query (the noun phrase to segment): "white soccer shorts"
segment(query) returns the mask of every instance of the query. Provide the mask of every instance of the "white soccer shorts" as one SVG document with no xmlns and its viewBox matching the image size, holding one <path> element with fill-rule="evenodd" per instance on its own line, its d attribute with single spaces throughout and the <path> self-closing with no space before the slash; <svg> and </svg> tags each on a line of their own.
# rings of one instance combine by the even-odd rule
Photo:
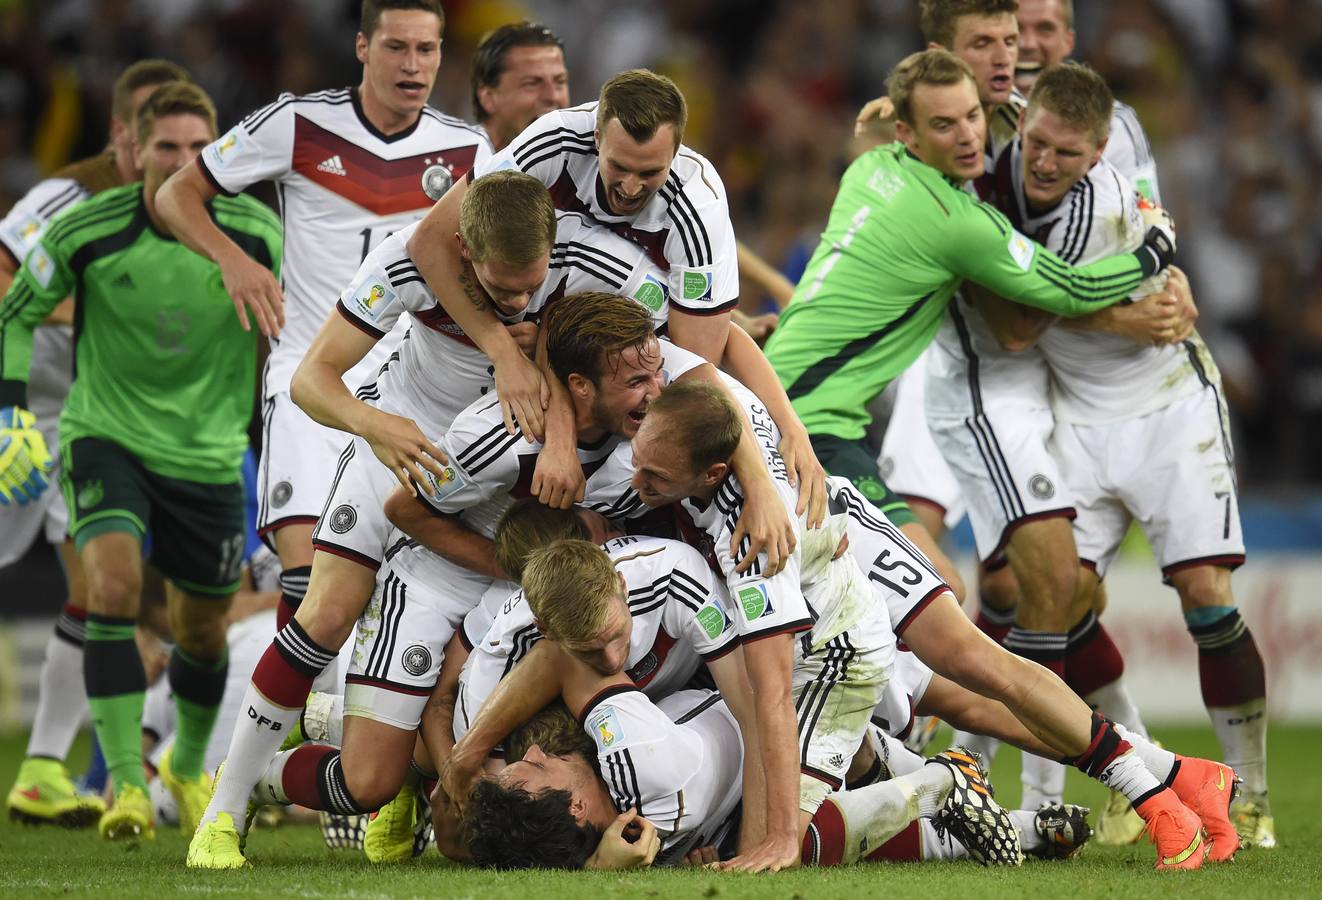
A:
<svg viewBox="0 0 1322 900">
<path fill-rule="evenodd" d="M 289 525 L 314 525 L 323 512 L 341 455 L 353 435 L 320 425 L 312 419 L 285 392 L 266 397 L 263 406 L 263 443 L 258 475 L 258 531 L 268 546 L 274 549 L 273 533 Z"/>
<path fill-rule="evenodd" d="M 1036 405 L 1018 406 L 1002 403 L 958 419 L 933 419 L 928 422 L 936 444 L 961 486 L 973 530 L 978 557 L 985 563 L 998 563 L 1014 529 L 1030 522 L 1052 517 L 1074 517 L 1074 500 L 1047 445 L 1055 423 L 1050 410 Z"/>
<path fill-rule="evenodd" d="M 924 401 L 926 376 L 924 352 L 896 381 L 894 404 L 883 441 L 878 461 L 879 472 L 887 486 L 912 504 L 916 501 L 941 509 L 946 529 L 953 529 L 965 514 L 965 506 L 959 483 L 937 448 L 928 428 Z"/>
<path fill-rule="evenodd" d="M 910 736 L 915 717 L 914 711 L 921 701 L 933 676 L 933 671 L 913 653 L 907 650 L 900 650 L 895 655 L 894 665 L 881 700 L 874 709 L 871 720 L 897 740 L 904 741 Z"/>
<path fill-rule="evenodd" d="M 398 483 L 397 479 L 376 457 L 367 441 L 354 435 L 341 454 L 325 506 L 325 512 L 317 522 L 313 534 L 313 544 L 316 549 L 350 559 L 372 569 L 380 567 L 393 526 L 385 514 L 384 504 Z"/>
<path fill-rule="evenodd" d="M 1095 566 L 1100 577 L 1110 566 L 1132 519 L 1139 521 L 1164 575 L 1199 564 L 1238 566 L 1245 560 L 1245 549 L 1239 516 L 1232 447 L 1224 401 L 1218 389 L 1209 386 L 1148 415 L 1097 426 L 1058 424 L 1051 444 L 1079 511 L 1073 527 L 1080 559 Z"/>
<path fill-rule="evenodd" d="M 467 613 L 481 598 L 492 580 L 416 548 L 402 551 L 382 567 L 372 600 L 357 624 L 353 654 L 346 678 L 344 712 L 407 730 L 416 728 L 439 673 L 447 644 Z M 420 560 L 422 553 L 431 556 L 431 560 Z"/>
</svg>

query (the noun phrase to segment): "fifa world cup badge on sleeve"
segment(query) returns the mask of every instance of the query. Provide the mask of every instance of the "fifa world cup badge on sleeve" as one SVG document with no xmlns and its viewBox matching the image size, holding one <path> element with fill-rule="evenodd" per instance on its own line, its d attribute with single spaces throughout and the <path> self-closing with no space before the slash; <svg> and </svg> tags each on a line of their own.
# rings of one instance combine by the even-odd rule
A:
<svg viewBox="0 0 1322 900">
<path fill-rule="evenodd" d="M 218 141 L 207 147 L 204 151 L 204 155 L 208 164 L 215 168 L 225 168 L 233 158 L 237 156 L 243 144 L 238 127 L 232 129 Z"/>
<path fill-rule="evenodd" d="M 348 305 L 353 313 L 361 318 L 371 321 L 377 321 L 398 297 L 397 293 L 378 277 L 370 276 L 352 290 Z"/>
<path fill-rule="evenodd" d="M 424 470 L 427 477 L 427 491 L 429 498 L 433 501 L 438 502 L 459 490 L 467 481 L 466 477 L 461 470 L 451 463 L 445 466 L 440 477 L 429 470 Z"/>
<path fill-rule="evenodd" d="M 44 245 L 38 243 L 31 251 L 26 259 L 25 266 L 36 281 L 43 289 L 48 288 L 54 273 L 55 265 Z"/>
<path fill-rule="evenodd" d="M 587 725 L 597 744 L 602 750 L 606 750 L 615 745 L 624 739 L 624 734 L 615 709 L 608 706 L 589 717 Z"/>
<path fill-rule="evenodd" d="M 1017 231 L 1012 230 L 1010 236 L 1008 247 L 1009 253 L 1019 268 L 1025 272 L 1029 272 L 1034 254 L 1034 243 L 1029 239 Z"/>
</svg>

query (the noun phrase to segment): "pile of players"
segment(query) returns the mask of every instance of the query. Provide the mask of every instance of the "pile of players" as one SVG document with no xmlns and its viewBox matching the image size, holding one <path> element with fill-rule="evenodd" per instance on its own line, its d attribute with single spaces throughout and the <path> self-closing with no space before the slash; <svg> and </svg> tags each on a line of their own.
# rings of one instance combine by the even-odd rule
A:
<svg viewBox="0 0 1322 900">
<path fill-rule="evenodd" d="M 145 671 L 133 637 L 142 611 L 143 556 L 166 580 L 176 734 L 157 767 L 190 834 L 189 867 L 241 868 L 254 810 L 271 802 L 371 818 L 363 844 L 374 861 L 409 858 L 431 832 L 445 854 L 491 866 L 625 866 L 705 860 L 735 869 L 968 856 L 990 865 L 1072 855 L 1090 836 L 1085 810 L 1061 802 L 1063 763 L 1102 781 L 1157 848 L 1158 869 L 1230 860 L 1241 845 L 1273 841 L 1260 757 L 1234 750 L 1246 767 L 1181 756 L 1149 741 L 1136 714 L 1094 712 L 1081 694 L 1123 699 L 1116 672 L 1085 690 L 1069 665 L 1104 658 L 1097 585 L 1130 514 L 1151 523 L 1149 480 L 1160 480 L 1158 555 L 1185 603 L 1199 647 L 1223 663 L 1208 705 L 1217 711 L 1252 707 L 1262 736 L 1261 661 L 1229 598 L 1229 571 L 1243 556 L 1216 368 L 1195 337 L 1169 218 L 1103 157 L 1115 105 L 1104 82 L 1049 41 L 1029 99 L 1011 92 L 1019 30 L 1014 0 L 923 2 L 931 47 L 897 64 L 886 86 L 897 141 L 864 153 L 845 174 L 825 235 L 765 352 L 733 321 L 741 260 L 719 174 L 683 141 L 686 100 L 669 79 L 641 69 L 615 75 L 594 102 L 568 109 L 563 48 L 547 29 L 522 22 L 489 35 L 474 60 L 475 127 L 425 106 L 440 62 L 443 15 L 436 1 L 366 0 L 356 49 L 365 71 L 359 87 L 277 99 L 218 138 L 209 99 L 180 72 L 141 64 L 120 80 L 110 152 L 95 171 L 40 186 L 3 229 L 18 270 L 0 308 L 0 493 L 8 503 L 40 500 L 52 460 L 35 421 L 37 363 L 60 367 L 38 340 L 66 296 L 78 307 L 77 373 L 57 431 L 73 590 L 42 670 L 43 707 L 8 807 L 24 819 L 96 825 L 109 840 L 149 835 L 156 826 L 140 750 Z M 923 463 L 935 438 L 975 519 L 989 621 L 1017 617 L 1002 646 L 962 614 L 959 580 L 931 537 L 883 483 L 864 437 L 868 403 L 928 347 L 926 424 L 893 425 L 888 439 Z M 264 372 L 258 529 L 281 559 L 275 633 L 259 636 L 243 696 L 224 700 L 227 613 L 244 561 L 241 461 L 257 362 L 249 315 L 273 342 Z M 978 755 L 958 747 L 925 761 L 904 747 L 918 713 L 1032 753 L 1040 806 L 1009 812 L 996 805 Z M 110 807 L 76 793 L 62 763 L 87 703 L 114 787 Z M 222 702 L 236 709 L 223 768 L 213 781 L 203 763 Z M 263 179 L 276 181 L 283 223 L 238 192 Z M 308 694 L 344 646 L 352 648 L 341 692 Z M 1180 523 L 1206 522 L 1213 492 L 1226 524 L 1215 541 Z M 1231 820 L 1240 768 L 1254 793 Z M 1197 473 L 1173 474 L 1193 446 L 1204 447 Z M 1130 486 L 1121 457 L 1146 473 Z M 929 497 L 924 474 L 904 494 Z"/>
</svg>

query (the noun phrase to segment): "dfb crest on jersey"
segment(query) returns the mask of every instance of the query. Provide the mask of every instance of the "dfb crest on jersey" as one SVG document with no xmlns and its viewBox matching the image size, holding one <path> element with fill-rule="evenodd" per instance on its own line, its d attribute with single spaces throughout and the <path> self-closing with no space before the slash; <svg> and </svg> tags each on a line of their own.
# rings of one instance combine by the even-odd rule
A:
<svg viewBox="0 0 1322 900">
<path fill-rule="evenodd" d="M 1035 497 L 1042 500 L 1046 500 L 1054 496 L 1055 490 L 1053 483 L 1047 476 L 1040 474 L 1036 474 L 1029 480 L 1029 489 Z"/>
<path fill-rule="evenodd" d="M 286 505 L 291 498 L 293 491 L 292 484 L 287 480 L 282 480 L 275 485 L 271 490 L 270 495 L 270 501 L 272 506 L 277 509 L 281 508 Z"/>
<path fill-rule="evenodd" d="M 357 515 L 356 510 L 348 504 L 343 504 L 333 510 L 330 516 L 329 524 L 332 531 L 337 534 L 344 534 L 353 528 L 356 523 Z"/>
<path fill-rule="evenodd" d="M 421 676 L 429 670 L 432 662 L 431 654 L 427 647 L 417 644 L 409 647 L 404 651 L 402 658 L 402 665 L 406 672 L 414 676 Z"/>
<path fill-rule="evenodd" d="M 421 178 L 422 191 L 433 201 L 438 201 L 449 189 L 453 183 L 453 174 L 450 168 L 442 163 L 437 163 L 427 167 L 423 172 Z"/>
</svg>

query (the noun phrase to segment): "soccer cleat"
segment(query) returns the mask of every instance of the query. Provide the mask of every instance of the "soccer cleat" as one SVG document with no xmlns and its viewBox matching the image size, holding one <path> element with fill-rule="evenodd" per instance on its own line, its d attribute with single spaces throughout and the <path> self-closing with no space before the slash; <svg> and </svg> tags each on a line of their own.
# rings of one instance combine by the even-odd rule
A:
<svg viewBox="0 0 1322 900">
<path fill-rule="evenodd" d="M 23 761 L 13 786 L 8 795 L 6 805 L 10 820 L 27 824 L 55 824 L 68 828 L 86 828 L 96 824 L 105 810 L 105 804 L 99 797 L 79 795 L 63 764 L 58 760 L 42 758 L 30 758 Z"/>
<path fill-rule="evenodd" d="M 1133 809 L 1128 799 L 1121 792 L 1111 791 L 1098 821 L 1094 838 L 1098 844 L 1115 846 L 1128 845 L 1137 842 L 1144 832 L 1145 822 Z"/>
<path fill-rule="evenodd" d="M 415 858 L 423 855 L 428 846 L 433 843 L 433 817 L 429 794 L 425 788 L 418 791 L 414 820 L 412 854 Z"/>
<path fill-rule="evenodd" d="M 99 819 L 98 828 L 102 837 L 108 840 L 118 840 L 138 838 L 155 839 L 154 809 L 147 792 L 132 784 L 116 788 L 114 802 Z"/>
<path fill-rule="evenodd" d="M 243 838 L 236 829 L 233 817 L 228 812 L 219 812 L 214 820 L 201 823 L 193 835 L 187 851 L 186 864 L 188 868 L 217 869 L 238 869 L 249 865 L 242 851 Z"/>
<path fill-rule="evenodd" d="M 968 850 L 970 857 L 984 865 L 1020 865 L 1023 858 L 1018 833 L 1008 813 L 995 802 L 991 786 L 977 758 L 965 748 L 957 746 L 936 755 L 927 761 L 927 765 L 943 765 L 951 771 L 953 785 L 944 803 L 932 820 L 939 833 L 947 831 Z"/>
<path fill-rule="evenodd" d="M 369 818 L 365 815 L 346 816 L 323 811 L 318 815 L 324 842 L 329 849 L 361 850 L 364 846 L 365 833 Z"/>
<path fill-rule="evenodd" d="M 161 755 L 158 773 L 163 783 L 176 802 L 180 829 L 185 835 L 192 835 L 196 830 L 207 808 L 211 793 L 211 778 L 206 772 L 193 779 L 182 779 L 173 772 L 173 744 Z"/>
<path fill-rule="evenodd" d="M 1230 807 L 1240 790 L 1241 780 L 1230 767 L 1222 763 L 1198 758 L 1177 757 L 1177 770 L 1170 786 L 1183 804 L 1198 815 L 1209 843 L 1208 860 L 1212 862 L 1230 861 L 1239 848 L 1240 838 L 1230 818 Z"/>
<path fill-rule="evenodd" d="M 417 799 L 418 791 L 414 785 L 405 783 L 393 799 L 370 816 L 363 839 L 363 848 L 366 856 L 372 863 L 390 863 L 399 862 L 412 858 L 413 854 L 415 819 L 418 809 Z"/>
<path fill-rule="evenodd" d="M 1037 811 L 1034 818 L 1034 829 L 1043 842 L 1028 853 L 1042 859 L 1069 859 L 1079 854 L 1092 835 L 1092 830 L 1087 821 L 1090 812 L 1089 808 L 1072 804 L 1044 803 Z"/>
<path fill-rule="evenodd" d="M 1265 793 L 1258 795 L 1245 796 L 1231 803 L 1230 814 L 1238 834 L 1241 849 L 1274 849 L 1277 845 L 1274 821 Z"/>
<path fill-rule="evenodd" d="M 1171 789 L 1163 789 L 1140 804 L 1134 810 L 1144 819 L 1146 835 L 1158 850 L 1155 868 L 1159 870 L 1196 869 L 1202 866 L 1207 853 L 1200 820 L 1196 814 L 1183 805 Z"/>
</svg>

